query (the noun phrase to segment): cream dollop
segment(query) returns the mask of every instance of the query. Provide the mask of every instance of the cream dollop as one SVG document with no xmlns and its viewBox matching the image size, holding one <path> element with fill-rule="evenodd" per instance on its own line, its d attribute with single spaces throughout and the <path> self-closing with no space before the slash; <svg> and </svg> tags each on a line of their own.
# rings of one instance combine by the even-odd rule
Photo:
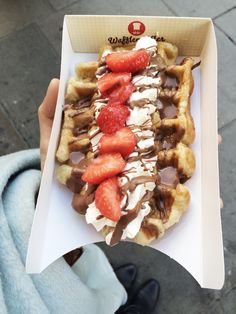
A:
<svg viewBox="0 0 236 314">
<path fill-rule="evenodd" d="M 155 88 L 149 88 L 151 89 L 146 89 L 142 92 L 137 91 L 132 94 L 129 100 L 130 102 L 135 101 L 142 99 L 149 99 L 151 101 L 155 101 L 157 98 L 157 89 Z"/>
<path fill-rule="evenodd" d="M 104 226 L 109 226 L 114 227 L 116 223 L 113 221 L 105 217 L 100 218 L 101 214 L 99 210 L 99 209 L 96 208 L 95 202 L 94 202 L 89 205 L 85 215 L 86 222 L 89 224 L 91 223 L 95 227 L 97 231 L 101 231 L 102 230 Z M 100 219 L 97 219 L 98 218 Z"/>
<path fill-rule="evenodd" d="M 148 36 L 143 36 L 145 37 L 142 37 L 138 40 L 134 49 L 134 50 L 138 50 L 143 48 L 149 50 L 154 49 L 152 50 L 156 50 L 157 44 L 156 40 Z"/>
<path fill-rule="evenodd" d="M 159 77 L 151 77 L 143 75 L 137 75 L 133 78 L 132 82 L 136 87 L 143 86 L 155 85 L 159 85 L 161 81 L 161 78 Z"/>
</svg>

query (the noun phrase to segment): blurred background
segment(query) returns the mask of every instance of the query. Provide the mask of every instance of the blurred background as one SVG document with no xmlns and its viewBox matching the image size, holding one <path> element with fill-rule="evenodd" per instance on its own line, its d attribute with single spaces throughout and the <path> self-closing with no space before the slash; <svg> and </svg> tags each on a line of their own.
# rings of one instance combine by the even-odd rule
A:
<svg viewBox="0 0 236 314">
<path fill-rule="evenodd" d="M 39 147 L 39 136 L 37 116 L 37 109 L 44 96 L 48 84 L 51 78 L 59 77 L 61 41 L 63 16 L 67 14 L 158 15 L 165 16 L 186 16 L 211 17 L 215 25 L 218 49 L 218 122 L 219 132 L 224 139 L 219 149 L 221 195 L 225 204 L 222 211 L 225 263 L 225 285 L 221 291 L 201 289 L 195 280 L 178 264 L 163 254 L 149 248 L 123 243 L 113 248 L 108 248 L 105 244 L 100 244 L 114 266 L 129 262 L 133 262 L 139 266 L 139 272 L 136 287 L 142 282 L 151 277 L 158 279 L 162 287 L 160 301 L 154 313 L 236 313 L 236 223 L 235 205 L 236 191 L 236 135 L 236 73 L 236 0 L 207 0 L 203 1 L 173 0 L 156 1 L 152 0 L 99 0 L 17 0 L 0 0 L 0 156 L 23 149 Z"/>
</svg>

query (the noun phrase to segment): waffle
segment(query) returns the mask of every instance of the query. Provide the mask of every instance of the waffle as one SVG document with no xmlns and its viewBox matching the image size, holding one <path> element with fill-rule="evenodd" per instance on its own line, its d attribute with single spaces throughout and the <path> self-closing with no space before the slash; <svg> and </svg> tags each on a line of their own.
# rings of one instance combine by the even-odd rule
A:
<svg viewBox="0 0 236 314">
<path fill-rule="evenodd" d="M 67 102 L 73 102 L 86 96 L 88 96 L 95 92 L 96 86 L 96 80 L 95 73 L 97 69 L 98 63 L 98 62 L 93 61 L 91 62 L 86 62 L 77 64 L 75 70 L 76 75 L 75 76 L 70 78 L 68 82 L 65 98 Z"/>
<path fill-rule="evenodd" d="M 130 168 L 125 169 L 126 174 L 120 175 L 121 192 L 130 196 L 135 187 L 142 185 L 152 184 L 152 188 L 147 189 L 135 206 L 127 212 L 123 206 L 123 213 L 118 223 L 110 222 L 104 217 L 96 217 L 102 222 L 96 229 L 102 232 L 108 244 L 113 245 L 125 238 L 131 238 L 139 244 L 146 245 L 163 236 L 166 230 L 178 222 L 181 216 L 189 206 L 190 200 L 190 194 L 184 183 L 193 175 L 195 168 L 195 157 L 189 145 L 193 143 L 195 135 L 194 123 L 190 111 L 190 99 L 194 85 L 192 74 L 193 60 L 187 57 L 179 64 L 175 64 L 178 53 L 177 47 L 169 43 L 158 43 L 157 51 L 154 47 L 145 47 L 149 53 L 150 63 L 147 68 L 133 76 L 135 91 L 127 105 L 138 112 L 148 107 L 150 112 L 150 119 L 137 127 L 130 121 L 126 125 L 135 132 L 138 138 L 142 138 L 144 132 L 151 132 L 155 142 L 148 148 L 142 148 L 138 141 L 136 151 L 127 158 L 127 165 L 138 161 L 144 170 L 143 174 L 147 175 L 144 180 L 144 175 L 126 178 Z M 75 93 L 76 85 L 73 80 L 69 80 L 66 97 L 68 103 L 64 109 L 64 117 L 59 145 L 56 155 L 57 160 L 63 164 L 57 168 L 57 178 L 61 183 L 66 185 L 74 193 L 72 205 L 80 214 L 86 215 L 94 200 L 94 194 L 97 186 L 86 183 L 81 180 L 82 173 L 91 159 L 96 157 L 97 151 L 96 146 L 99 139 L 99 132 L 95 121 L 101 109 L 106 103 L 97 89 L 90 89 L 90 83 L 110 71 L 105 63 L 105 56 L 114 51 L 119 51 L 125 48 L 105 46 L 100 49 L 99 56 L 99 63 L 84 66 L 83 64 L 78 67 L 86 70 L 81 77 L 87 93 Z M 136 228 L 137 233 L 130 235 L 126 230 L 127 226 L 134 222 L 142 212 L 147 212 Z M 78 163 L 74 163 L 71 159 L 71 153 L 78 151 L 83 153 L 85 157 Z M 156 96 L 144 97 L 138 100 L 134 97 L 138 95 L 145 95 L 151 88 Z M 151 83 L 139 84 L 140 78 L 145 76 L 154 79 Z M 107 222 L 103 226 L 102 221 Z"/>
</svg>

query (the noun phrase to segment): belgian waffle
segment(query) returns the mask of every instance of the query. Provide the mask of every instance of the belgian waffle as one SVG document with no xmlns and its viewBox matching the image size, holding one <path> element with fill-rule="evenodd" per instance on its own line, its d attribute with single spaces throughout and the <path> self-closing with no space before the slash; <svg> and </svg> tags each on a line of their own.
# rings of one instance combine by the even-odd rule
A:
<svg viewBox="0 0 236 314">
<path fill-rule="evenodd" d="M 103 47 L 100 51 L 98 63 L 86 64 L 78 67 L 87 68 L 79 80 L 86 92 L 78 92 L 74 78 L 69 80 L 66 96 L 67 102 L 64 109 L 64 117 L 59 145 L 56 156 L 57 160 L 62 164 L 57 168 L 57 179 L 74 193 L 72 205 L 79 213 L 85 215 L 88 223 L 93 223 L 98 231 L 102 230 L 108 244 L 113 245 L 125 238 L 133 238 L 135 242 L 145 245 L 162 236 L 168 228 L 177 223 L 182 215 L 189 205 L 190 199 L 190 194 L 184 183 L 193 175 L 195 167 L 195 159 L 192 150 L 187 146 L 194 142 L 195 135 L 194 124 L 190 111 L 190 99 L 194 84 L 192 76 L 193 59 L 187 57 L 179 64 L 175 64 L 179 49 L 171 43 L 164 43 L 143 47 L 148 51 L 150 60 L 148 67 L 132 76 L 132 80 L 135 90 L 127 104 L 131 111 L 142 118 L 137 124 L 133 123 L 132 117 L 127 121 L 127 125 L 136 135 L 138 140 L 135 151 L 127 159 L 127 165 L 123 173 L 119 175 L 120 185 L 124 196 L 122 204 L 122 216 L 117 223 L 110 221 L 97 212 L 96 217 L 91 217 L 92 212 L 94 216 L 94 194 L 97 186 L 83 182 L 81 177 L 87 165 L 97 154 L 97 144 L 101 136 L 99 129 L 96 124 L 96 118 L 107 101 L 102 97 L 98 89 L 90 88 L 93 83 L 103 75 L 109 71 L 105 61 L 105 56 L 110 53 L 124 48 Z M 134 206 L 128 205 L 138 186 L 140 188 L 139 197 Z M 70 157 L 74 151 L 82 153 L 84 157 L 78 163 Z M 136 49 L 140 48 L 138 43 Z"/>
</svg>

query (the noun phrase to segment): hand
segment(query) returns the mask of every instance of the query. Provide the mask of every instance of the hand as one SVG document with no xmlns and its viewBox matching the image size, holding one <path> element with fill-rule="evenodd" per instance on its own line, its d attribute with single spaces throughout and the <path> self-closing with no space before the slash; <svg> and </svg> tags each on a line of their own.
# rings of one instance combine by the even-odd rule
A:
<svg viewBox="0 0 236 314">
<path fill-rule="evenodd" d="M 59 80 L 57 79 L 52 79 L 48 87 L 45 98 L 39 107 L 38 112 L 39 123 L 40 131 L 40 150 L 41 166 L 41 170 L 43 170 L 47 152 L 49 140 L 51 132 L 54 115 L 56 106 L 59 86 Z"/>
</svg>

